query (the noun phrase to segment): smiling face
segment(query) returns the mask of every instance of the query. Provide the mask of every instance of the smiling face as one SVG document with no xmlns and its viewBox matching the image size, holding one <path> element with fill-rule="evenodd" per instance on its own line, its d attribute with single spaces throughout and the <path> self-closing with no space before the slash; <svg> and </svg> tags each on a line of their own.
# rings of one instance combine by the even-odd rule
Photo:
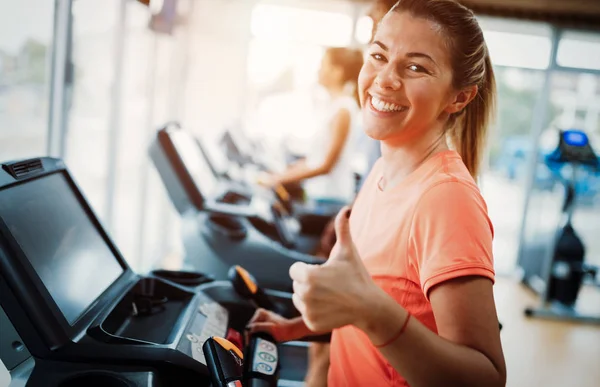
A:
<svg viewBox="0 0 600 387">
<path fill-rule="evenodd" d="M 435 24 L 423 18 L 416 18 L 406 12 L 390 12 L 382 21 L 367 54 L 366 60 L 359 77 L 359 84 L 365 131 L 367 135 L 378 140 L 400 142 L 413 141 L 417 138 L 433 131 L 442 131 L 449 113 L 455 112 L 457 95 L 452 86 L 452 72 L 448 45 Z"/>
</svg>

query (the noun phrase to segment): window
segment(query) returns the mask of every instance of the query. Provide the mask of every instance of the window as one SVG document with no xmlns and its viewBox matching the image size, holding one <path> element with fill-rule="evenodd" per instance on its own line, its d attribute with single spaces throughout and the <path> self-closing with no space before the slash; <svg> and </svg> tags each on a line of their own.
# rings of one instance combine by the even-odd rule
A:
<svg viewBox="0 0 600 387">
<path fill-rule="evenodd" d="M 537 36 L 530 36 L 508 32 L 485 31 L 484 35 L 490 51 L 491 58 L 496 65 L 510 66 L 535 69 L 545 69 L 549 66 L 551 44 L 550 39 Z"/>
<path fill-rule="evenodd" d="M 253 10 L 251 26 L 251 33 L 255 38 L 273 41 L 291 42 L 290 41 L 309 43 L 330 46 L 348 46 L 351 42 L 353 26 L 353 21 L 351 16 L 333 12 L 267 4 L 258 4 Z"/>
<path fill-rule="evenodd" d="M 54 1 L 47 1 L 24 0 L 0 2 L 0 157 L 2 161 L 42 156 L 46 154 L 49 100 L 50 61 L 52 45 L 54 14 Z"/>
<path fill-rule="evenodd" d="M 600 70 L 600 34 L 585 33 L 577 32 L 567 32 L 562 35 L 559 45 L 557 55 L 557 64 L 561 66 L 586 69 Z"/>
<path fill-rule="evenodd" d="M 179 75 L 182 71 L 182 56 L 178 50 L 183 47 L 185 29 L 176 24 L 171 34 L 160 34 L 149 28 L 150 9 L 138 2 L 115 0 L 100 3 L 92 0 L 80 0 L 73 3 L 73 40 L 71 56 L 75 69 L 68 120 L 66 162 L 97 215 L 101 218 L 128 263 L 135 271 L 143 273 L 163 264 L 162 259 L 169 257 L 180 259 L 181 248 L 175 214 L 164 189 L 148 157 L 148 146 L 159 125 L 169 120 L 178 119 L 176 108 L 181 103 Z M 116 33 L 123 31 L 122 75 L 117 79 L 118 50 Z M 119 107 L 113 105 L 114 92 L 119 93 Z M 178 6 L 188 6 L 189 2 L 179 1 Z M 106 200 L 112 200 L 112 208 L 108 208 Z"/>
<path fill-rule="evenodd" d="M 554 237 L 560 222 L 561 208 L 564 198 L 563 179 L 573 182 L 576 195 L 576 206 L 573 216 L 573 226 L 586 248 L 586 262 L 593 265 L 600 265 L 600 241 L 598 237 L 600 230 L 600 173 L 586 167 L 579 167 L 574 175 L 568 174 L 569 166 L 564 166 L 560 169 L 550 168 L 544 163 L 544 156 L 550 153 L 556 147 L 558 140 L 558 129 L 579 129 L 587 132 L 591 144 L 597 154 L 600 148 L 600 119 L 599 115 L 600 105 L 600 76 L 592 74 L 569 72 L 554 72 L 551 76 L 548 125 L 541 135 L 539 149 L 540 157 L 537 161 L 529 206 L 526 216 L 524 236 L 526 242 L 524 254 L 536 253 L 534 249 L 547 245 L 540 245 L 539 241 Z"/>
<path fill-rule="evenodd" d="M 492 60 L 495 65 L 508 66 L 535 69 L 544 69 L 548 68 L 550 62 L 551 46 L 551 31 L 549 26 L 537 23 L 518 22 L 514 21 L 491 18 L 480 17 L 479 20 L 490 54 Z"/>
<path fill-rule="evenodd" d="M 99 2 L 87 0 L 73 1 L 72 8 L 73 19 L 71 59 L 73 63 L 74 73 L 73 85 L 66 85 L 71 98 L 67 103 L 68 115 L 65 161 L 97 214 L 102 220 L 106 220 L 107 212 L 106 203 L 108 188 L 110 134 L 111 104 L 111 93 L 114 79 L 115 55 L 115 34 L 117 29 L 119 6 L 119 0 L 114 0 Z"/>
<path fill-rule="evenodd" d="M 156 267 L 171 263 L 162 260 L 177 255 L 178 263 L 181 259 L 180 235 L 177 222 L 179 217 L 166 195 L 166 190 L 148 156 L 148 146 L 154 138 L 157 128 L 167 121 L 179 119 L 174 107 L 180 103 L 178 75 L 181 71 L 182 56 L 178 50 L 185 39 L 185 28 L 175 24 L 171 35 L 157 33 L 148 28 L 149 9 L 138 2 L 127 2 L 125 13 L 125 41 L 121 92 L 120 137 L 119 146 L 116 151 L 118 169 L 112 172 L 115 176 L 114 206 L 112 226 L 114 237 L 121 251 L 135 271 L 143 273 Z M 180 1 L 178 7 L 188 4 Z"/>
<path fill-rule="evenodd" d="M 564 72 L 556 72 L 552 75 L 551 84 L 549 126 L 566 129 L 569 128 L 576 128 L 585 130 L 591 133 L 595 132 L 598 125 L 598 114 L 600 111 L 600 89 L 596 86 L 600 85 L 600 77 L 592 74 Z"/>
<path fill-rule="evenodd" d="M 368 16 L 361 16 L 357 21 L 355 32 L 355 37 L 356 41 L 362 44 L 366 44 L 370 42 L 372 34 L 373 24 L 373 20 Z"/>
<path fill-rule="evenodd" d="M 488 167 L 481 177 L 482 192 L 488 205 L 489 215 L 495 228 L 494 245 L 495 269 L 500 273 L 506 273 L 513 270 L 518 252 L 519 235 L 522 219 L 522 212 L 526 195 L 527 163 L 532 151 L 531 138 L 532 123 L 535 106 L 543 84 L 544 76 L 543 71 L 506 67 L 496 67 L 495 72 L 498 92 L 497 115 L 495 126 L 491 129 L 488 144 Z"/>
</svg>

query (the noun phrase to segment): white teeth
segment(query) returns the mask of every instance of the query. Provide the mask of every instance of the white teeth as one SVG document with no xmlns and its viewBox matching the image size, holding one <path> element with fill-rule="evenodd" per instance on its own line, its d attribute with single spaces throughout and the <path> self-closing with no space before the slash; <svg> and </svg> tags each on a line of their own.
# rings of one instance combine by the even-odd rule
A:
<svg viewBox="0 0 600 387">
<path fill-rule="evenodd" d="M 387 103 L 377 98 L 378 97 L 371 96 L 371 102 L 374 108 L 379 111 L 384 112 L 399 112 L 403 111 L 407 109 L 406 107 L 397 105 L 392 103 Z"/>
</svg>

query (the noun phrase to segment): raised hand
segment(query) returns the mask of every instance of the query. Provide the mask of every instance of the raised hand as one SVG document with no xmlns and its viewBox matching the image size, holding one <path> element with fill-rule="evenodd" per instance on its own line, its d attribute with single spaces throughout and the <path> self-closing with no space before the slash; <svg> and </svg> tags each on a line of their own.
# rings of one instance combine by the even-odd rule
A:
<svg viewBox="0 0 600 387">
<path fill-rule="evenodd" d="M 365 314 L 369 314 L 369 300 L 380 290 L 372 280 L 356 250 L 350 232 L 349 223 L 350 209 L 346 207 L 336 216 L 335 225 L 337 243 L 326 263 L 319 265 L 310 265 L 299 262 L 295 263 L 290 269 L 290 275 L 293 280 L 293 286 L 294 290 L 293 299 L 294 304 L 301 314 L 307 327 L 314 331 L 327 331 L 350 324 L 360 327 L 364 320 Z"/>
</svg>

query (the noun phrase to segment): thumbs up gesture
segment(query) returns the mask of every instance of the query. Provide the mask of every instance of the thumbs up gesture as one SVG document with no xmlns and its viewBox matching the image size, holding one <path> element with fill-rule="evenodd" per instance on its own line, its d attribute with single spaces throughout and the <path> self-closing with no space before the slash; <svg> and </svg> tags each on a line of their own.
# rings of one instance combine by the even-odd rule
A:
<svg viewBox="0 0 600 387">
<path fill-rule="evenodd" d="M 349 222 L 350 209 L 346 207 L 336 216 L 335 225 L 337 241 L 328 260 L 323 265 L 310 265 L 298 262 L 291 266 L 290 271 L 294 289 L 293 300 L 294 304 L 301 314 L 307 327 L 314 332 L 324 332 L 350 324 L 360 326 L 364 318 L 369 312 L 369 302 L 379 289 L 372 280 L 356 250 L 350 233 Z"/>
</svg>

